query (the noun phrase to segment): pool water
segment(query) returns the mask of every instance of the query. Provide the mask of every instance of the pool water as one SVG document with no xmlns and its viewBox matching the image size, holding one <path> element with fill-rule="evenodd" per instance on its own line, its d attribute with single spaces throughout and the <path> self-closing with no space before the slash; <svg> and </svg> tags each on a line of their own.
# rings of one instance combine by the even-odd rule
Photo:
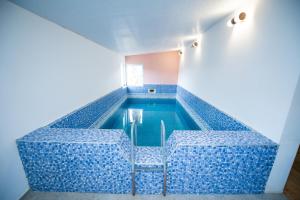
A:
<svg viewBox="0 0 300 200">
<path fill-rule="evenodd" d="M 136 99 L 130 98 L 125 101 L 115 113 L 99 128 L 104 129 L 124 129 L 130 138 L 130 127 L 134 118 L 137 122 L 137 146 L 160 146 L 160 121 L 163 120 L 165 124 L 166 132 L 166 139 L 170 136 L 173 130 L 198 130 L 200 129 L 180 104 L 176 99 Z"/>
</svg>

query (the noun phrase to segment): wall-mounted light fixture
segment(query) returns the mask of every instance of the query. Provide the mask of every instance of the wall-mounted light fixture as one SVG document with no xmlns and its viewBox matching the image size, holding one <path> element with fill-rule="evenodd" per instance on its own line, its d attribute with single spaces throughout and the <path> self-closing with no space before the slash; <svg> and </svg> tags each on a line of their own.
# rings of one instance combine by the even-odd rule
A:
<svg viewBox="0 0 300 200">
<path fill-rule="evenodd" d="M 178 54 L 180 57 L 183 53 L 182 50 L 178 50 Z"/>
<path fill-rule="evenodd" d="M 230 25 L 233 26 L 231 25 L 236 25 L 238 23 L 245 21 L 246 17 L 246 13 L 244 12 L 240 12 L 239 14 L 233 17 L 230 21 Z"/>
<path fill-rule="evenodd" d="M 194 40 L 191 47 L 194 48 L 198 47 L 199 43 L 196 39 L 195 42 Z"/>
</svg>

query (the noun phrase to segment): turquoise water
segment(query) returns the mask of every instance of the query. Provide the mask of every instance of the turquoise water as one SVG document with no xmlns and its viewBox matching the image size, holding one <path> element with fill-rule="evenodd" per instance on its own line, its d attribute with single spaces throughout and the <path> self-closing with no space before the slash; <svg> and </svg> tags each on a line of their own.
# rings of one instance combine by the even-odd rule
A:
<svg viewBox="0 0 300 200">
<path fill-rule="evenodd" d="M 124 129 L 130 138 L 130 126 L 133 119 L 137 119 L 137 146 L 160 146 L 160 121 L 163 120 L 165 124 L 166 130 L 166 137 L 168 138 L 173 131 L 174 130 L 201 130 L 196 124 L 179 103 L 179 102 L 174 99 L 133 99 L 129 98 L 120 107 L 100 128 L 105 129 Z"/>
</svg>

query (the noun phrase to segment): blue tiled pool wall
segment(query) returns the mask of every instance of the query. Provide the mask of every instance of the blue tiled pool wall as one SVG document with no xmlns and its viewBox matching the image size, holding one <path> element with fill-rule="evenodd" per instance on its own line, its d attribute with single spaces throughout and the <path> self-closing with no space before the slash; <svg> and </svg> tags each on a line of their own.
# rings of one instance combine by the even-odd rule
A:
<svg viewBox="0 0 300 200">
<path fill-rule="evenodd" d="M 64 117 L 53 124 L 50 125 L 51 128 L 87 128 L 91 126 L 98 118 L 106 112 L 116 103 L 123 97 L 127 95 L 127 89 L 125 88 L 120 88 L 116 90 L 93 102 L 74 112 Z"/>
<path fill-rule="evenodd" d="M 163 93 L 164 94 L 176 94 L 177 86 L 178 85 L 162 84 L 144 84 L 143 86 L 137 87 L 130 87 L 132 86 L 127 87 L 127 90 L 128 94 L 148 94 L 148 89 L 155 89 L 157 94 Z"/>
<path fill-rule="evenodd" d="M 150 171 L 144 170 L 146 171 L 138 171 L 136 174 L 136 193 L 139 194 L 162 194 L 163 190 L 163 172 L 161 171 Z"/>
<path fill-rule="evenodd" d="M 19 152 L 30 187 L 35 191 L 84 192 L 123 193 L 130 193 L 131 189 L 130 164 L 130 140 L 123 130 L 45 128 L 41 128 L 25 136 L 17 141 Z M 208 193 L 225 194 L 258 193 L 262 194 L 276 155 L 277 145 L 268 139 L 255 132 L 243 131 L 174 131 L 167 143 L 168 156 L 167 163 L 168 176 L 167 181 L 167 192 L 177 194 L 204 194 Z M 163 175 L 161 171 L 152 172 L 146 171 L 139 171 L 136 176 L 137 194 L 160 194 L 162 190 Z M 145 162 L 151 165 L 159 162 L 155 156 L 147 151 L 139 156 Z"/>
<path fill-rule="evenodd" d="M 103 109 L 102 113 L 127 93 L 126 89 L 119 89 L 103 98 L 107 100 L 100 99 L 48 126 L 37 130 L 30 134 L 25 136 L 17 141 L 20 156 L 31 188 L 37 191 L 95 192 L 114 193 L 130 193 L 131 189 L 130 168 L 130 145 L 129 138 L 123 130 L 86 129 L 100 115 L 92 109 Z M 236 128 L 232 131 L 175 131 L 167 142 L 168 159 L 168 180 L 167 193 L 192 193 L 196 194 L 211 193 L 262 193 L 276 154 L 277 145 L 259 134 L 242 128 Z M 157 194 L 162 192 L 162 172 L 139 172 L 136 177 L 137 187 L 137 192 L 143 194 Z M 203 108 L 207 110 L 203 113 L 220 112 L 216 109 L 211 109 L 209 104 L 194 98 L 191 94 L 178 86 L 177 92 L 180 97 L 196 110 Z M 237 122 L 224 114 L 217 118 L 222 121 L 223 117 L 228 123 L 233 121 L 234 127 L 239 127 Z M 230 130 L 232 126 L 221 126 L 216 124 L 217 130 L 226 128 Z M 213 114 L 204 120 L 215 119 L 219 114 Z M 198 109 L 193 101 L 200 101 Z M 213 128 L 215 122 L 210 124 Z"/>
<path fill-rule="evenodd" d="M 141 87 L 134 87 L 120 88 L 83 107 L 59 119 L 50 125 L 51 128 L 88 128 L 124 96 L 127 96 L 127 94 L 140 94 L 147 95 L 143 97 L 166 97 L 173 98 L 175 97 L 177 85 L 164 85 L 150 84 L 146 84 Z M 148 96 L 148 89 L 155 88 L 156 90 L 156 94 L 152 94 Z M 160 94 L 164 94 L 164 96 L 159 96 Z"/>
<path fill-rule="evenodd" d="M 254 194 L 263 193 L 265 189 L 265 185 L 268 179 L 272 167 L 276 152 L 276 147 L 252 146 L 244 146 L 246 147 L 234 146 L 225 147 L 219 146 L 207 146 L 203 147 L 185 146 L 179 146 L 170 159 L 168 163 L 168 192 L 173 193 L 186 194 L 184 193 L 195 194 L 208 194 L 212 193 L 217 194 Z"/>
<path fill-rule="evenodd" d="M 167 144 L 169 157 L 167 162 L 168 176 L 168 192 L 183 194 L 187 193 L 192 194 L 207 194 L 211 193 L 220 194 L 250 194 L 263 193 L 277 152 L 277 145 L 270 140 L 258 133 L 249 131 L 208 131 L 204 132 L 200 131 L 174 131 Z"/>
<path fill-rule="evenodd" d="M 30 188 L 34 191 L 80 192 L 126 193 L 131 192 L 131 178 L 130 174 L 131 166 L 129 160 L 129 154 L 130 142 L 126 134 L 121 130 L 80 129 L 48 128 L 42 128 L 18 140 L 17 145 Z"/>
<path fill-rule="evenodd" d="M 179 86 L 175 85 L 164 85 L 146 84 L 142 87 L 134 87 L 120 88 L 72 113 L 58 120 L 49 126 L 52 128 L 88 128 L 96 121 L 115 104 L 123 97 L 130 95 L 138 94 L 147 95 L 144 97 L 155 97 L 161 94 L 169 95 L 173 95 L 169 97 L 175 97 L 175 93 L 180 98 L 195 111 L 200 118 L 204 121 L 206 126 L 210 126 L 206 129 L 211 130 L 233 130 L 237 131 L 246 130 L 250 130 L 250 128 L 246 126 L 219 110 L 183 88 Z M 155 88 L 156 90 L 156 94 L 148 94 L 148 89 Z"/>
<path fill-rule="evenodd" d="M 198 97 L 194 95 L 180 86 L 177 86 L 177 96 L 178 96 L 184 100 L 203 120 L 209 125 L 212 130 L 218 130 L 222 131 L 226 130 L 237 131 L 241 131 L 250 130 L 250 128 L 246 126 L 229 116 L 224 113 L 213 106 L 204 101 Z"/>
</svg>

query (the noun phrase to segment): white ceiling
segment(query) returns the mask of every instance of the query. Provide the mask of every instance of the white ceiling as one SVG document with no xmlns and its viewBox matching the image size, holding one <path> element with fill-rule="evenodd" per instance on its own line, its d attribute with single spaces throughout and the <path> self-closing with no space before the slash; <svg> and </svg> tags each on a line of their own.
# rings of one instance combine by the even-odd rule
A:
<svg viewBox="0 0 300 200">
<path fill-rule="evenodd" d="M 221 19 L 228 15 L 233 13 L 240 5 L 243 0 L 87 0 L 10 0 L 18 5 L 36 14 L 60 25 L 108 48 L 126 55 L 171 50 L 178 48 L 178 45 L 188 39 L 192 39 L 206 30 Z"/>
</svg>

